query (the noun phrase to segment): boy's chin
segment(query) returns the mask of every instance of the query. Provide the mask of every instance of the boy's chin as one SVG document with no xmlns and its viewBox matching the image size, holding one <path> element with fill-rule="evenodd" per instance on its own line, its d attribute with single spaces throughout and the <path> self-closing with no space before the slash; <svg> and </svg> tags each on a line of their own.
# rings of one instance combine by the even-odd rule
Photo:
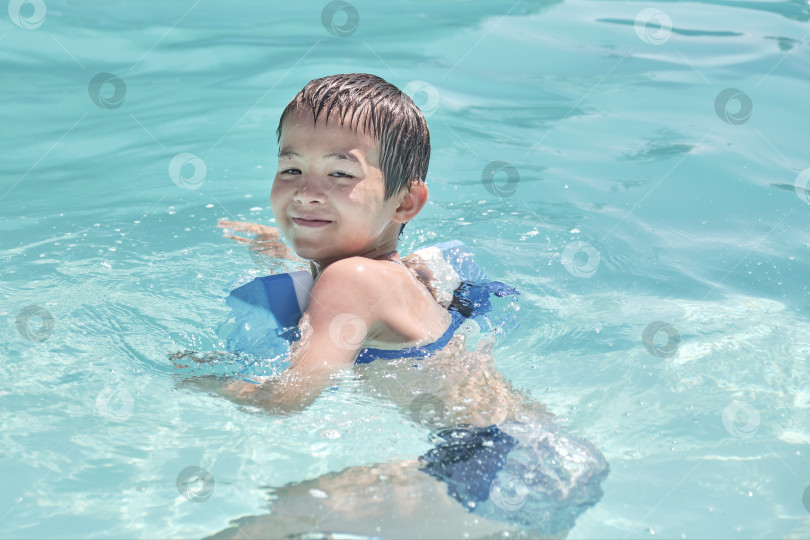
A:
<svg viewBox="0 0 810 540">
<path fill-rule="evenodd" d="M 317 262 L 324 259 L 333 257 L 333 254 L 322 248 L 294 245 L 293 249 L 297 255 L 303 259 L 314 262 Z"/>
</svg>

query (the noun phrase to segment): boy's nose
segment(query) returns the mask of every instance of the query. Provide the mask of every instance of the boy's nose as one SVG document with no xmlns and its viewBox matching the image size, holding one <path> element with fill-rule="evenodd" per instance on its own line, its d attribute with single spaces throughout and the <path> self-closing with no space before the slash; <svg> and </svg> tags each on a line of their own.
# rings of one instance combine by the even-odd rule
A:
<svg viewBox="0 0 810 540">
<path fill-rule="evenodd" d="M 327 194 L 325 185 L 321 182 L 309 175 L 305 175 L 300 179 L 294 195 L 294 201 L 304 204 L 316 202 L 323 202 Z"/>
</svg>

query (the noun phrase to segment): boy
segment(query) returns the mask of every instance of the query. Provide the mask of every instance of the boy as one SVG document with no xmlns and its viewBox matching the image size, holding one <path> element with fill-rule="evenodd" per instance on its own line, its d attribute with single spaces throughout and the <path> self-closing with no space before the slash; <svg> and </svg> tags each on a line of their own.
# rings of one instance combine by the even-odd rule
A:
<svg viewBox="0 0 810 540">
<path fill-rule="evenodd" d="M 271 206 L 281 233 L 297 254 L 310 262 L 315 283 L 308 308 L 300 324 L 303 338 L 294 345 L 290 365 L 283 378 L 260 386 L 232 384 L 224 390 L 238 399 L 268 408 L 296 409 L 310 403 L 328 383 L 333 372 L 352 364 L 361 348 L 394 349 L 430 343 L 444 335 L 450 324 L 451 317 L 401 260 L 397 251 L 397 237 L 406 223 L 416 216 L 426 203 L 428 192 L 425 179 L 430 153 L 429 131 L 423 116 L 409 98 L 381 79 L 366 74 L 349 74 L 311 81 L 284 110 L 278 127 L 279 151 L 278 169 L 271 192 Z"/>
<path fill-rule="evenodd" d="M 393 350 L 446 342 L 455 329 L 447 304 L 442 306 L 428 270 L 415 259 L 401 260 L 396 245 L 403 226 L 422 210 L 429 194 L 425 179 L 430 153 L 429 130 L 421 113 L 409 98 L 392 85 L 370 74 L 345 74 L 310 81 L 284 110 L 278 127 L 279 163 L 269 199 L 279 230 L 297 255 L 309 262 L 315 281 L 308 307 L 299 324 L 302 338 L 292 345 L 290 368 L 258 385 L 234 380 L 218 389 L 233 401 L 275 411 L 299 410 L 313 401 L 337 372 L 352 365 L 364 348 Z M 317 526 L 337 532 L 412 537 L 458 537 L 463 533 L 492 534 L 512 528 L 558 534 L 570 527 L 575 517 L 602 495 L 598 485 L 607 470 L 602 456 L 588 444 L 558 435 L 544 409 L 519 393 L 495 370 L 488 350 L 467 351 L 463 336 L 456 336 L 417 366 L 412 359 L 375 361 L 353 368 L 372 395 L 399 404 L 405 412 L 430 404 L 432 426 L 453 426 L 438 436 L 445 439 L 418 461 L 349 469 L 278 490 L 273 515 L 241 520 L 241 529 L 224 531 L 221 535 L 276 536 L 305 532 Z M 220 222 L 220 226 L 254 233 L 273 256 L 291 256 L 273 228 L 235 222 Z M 507 458 L 522 450 L 522 467 L 506 474 Z M 533 503 L 528 493 L 540 493 Z"/>
</svg>

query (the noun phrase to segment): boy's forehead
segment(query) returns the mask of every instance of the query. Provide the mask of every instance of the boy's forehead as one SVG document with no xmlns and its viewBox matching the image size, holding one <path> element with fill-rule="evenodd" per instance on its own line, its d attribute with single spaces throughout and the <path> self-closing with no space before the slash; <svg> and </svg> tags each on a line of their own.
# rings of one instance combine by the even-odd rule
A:
<svg viewBox="0 0 810 540">
<path fill-rule="evenodd" d="M 369 141 L 374 145 L 378 142 L 371 132 L 369 133 L 364 130 L 364 124 L 365 118 L 361 116 L 350 119 L 341 117 L 333 111 L 327 119 L 326 114 L 322 112 L 313 123 L 313 114 L 309 111 L 296 110 L 284 119 L 281 128 L 281 135 L 283 139 L 285 134 L 291 128 L 312 130 L 322 132 L 334 132 L 344 136 L 348 135 Z"/>
<path fill-rule="evenodd" d="M 341 119 L 335 114 L 331 114 L 327 122 L 324 114 L 319 115 L 318 119 L 313 124 L 313 114 L 307 111 L 296 111 L 285 118 L 282 124 L 279 154 L 295 152 L 295 140 L 299 136 L 310 137 L 314 134 L 324 136 L 329 143 L 333 143 L 335 152 L 347 151 L 353 148 L 359 148 L 366 153 L 373 151 L 379 156 L 379 142 L 370 134 L 364 132 L 362 118 L 353 125 L 347 123 L 341 123 Z"/>
</svg>

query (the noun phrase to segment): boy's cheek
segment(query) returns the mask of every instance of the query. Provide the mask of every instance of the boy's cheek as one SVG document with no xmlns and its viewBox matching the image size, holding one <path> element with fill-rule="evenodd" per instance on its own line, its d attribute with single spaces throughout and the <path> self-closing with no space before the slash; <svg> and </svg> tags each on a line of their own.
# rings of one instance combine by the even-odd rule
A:
<svg viewBox="0 0 810 540">
<path fill-rule="evenodd" d="M 284 194 L 284 188 L 285 186 L 283 182 L 279 182 L 275 177 L 273 183 L 271 187 L 270 197 L 271 205 L 274 201 L 279 202 L 283 198 Z"/>
<path fill-rule="evenodd" d="M 278 226 L 282 226 L 284 219 L 283 205 L 281 203 L 281 198 L 279 194 L 276 189 L 272 189 L 270 197 L 270 204 L 271 210 L 276 220 Z"/>
</svg>

